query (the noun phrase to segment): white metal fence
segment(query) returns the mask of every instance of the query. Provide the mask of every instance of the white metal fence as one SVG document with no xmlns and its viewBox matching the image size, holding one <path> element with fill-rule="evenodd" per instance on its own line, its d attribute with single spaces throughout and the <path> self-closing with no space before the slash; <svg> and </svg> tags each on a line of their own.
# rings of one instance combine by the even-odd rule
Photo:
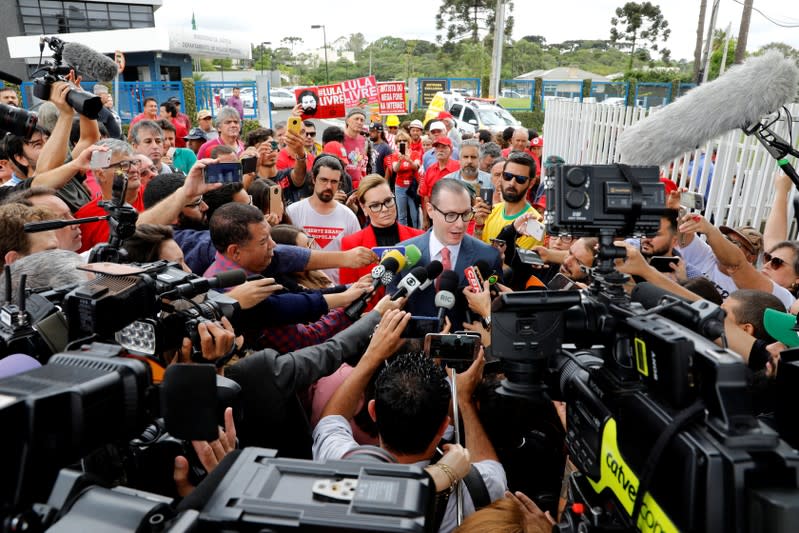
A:
<svg viewBox="0 0 799 533">
<path fill-rule="evenodd" d="M 776 162 L 753 136 L 745 136 L 741 130 L 734 130 L 709 141 L 694 152 L 688 152 L 674 159 L 672 163 L 661 168 L 662 173 L 670 178 L 680 187 L 705 194 L 707 198 L 705 215 L 718 225 L 725 224 L 732 226 L 751 225 L 761 229 L 769 213 L 774 193 L 773 180 L 778 168 Z M 621 162 L 616 145 L 618 137 L 626 127 L 642 119 L 655 110 L 566 101 L 553 101 L 547 105 L 544 127 L 545 144 L 544 156 L 559 155 L 569 164 L 609 164 Z M 799 121 L 795 120 L 790 126 L 794 137 L 789 137 L 788 120 L 782 120 L 771 128 L 785 139 L 795 139 L 799 134 Z M 787 106 L 793 117 L 799 117 L 799 103 Z M 710 161 L 715 150 L 716 154 L 714 166 L 702 163 L 705 158 Z M 664 131 L 663 135 L 665 140 L 670 132 Z M 795 158 L 791 158 L 792 163 L 796 166 Z"/>
</svg>

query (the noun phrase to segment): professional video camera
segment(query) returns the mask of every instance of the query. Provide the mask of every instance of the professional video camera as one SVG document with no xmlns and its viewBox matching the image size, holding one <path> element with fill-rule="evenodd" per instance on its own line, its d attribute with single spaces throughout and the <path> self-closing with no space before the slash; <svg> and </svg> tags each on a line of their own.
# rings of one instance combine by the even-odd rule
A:
<svg viewBox="0 0 799 533">
<path fill-rule="evenodd" d="M 39 67 L 33 74 L 43 74 L 34 79 L 34 94 L 38 99 L 49 100 L 52 84 L 57 81 L 67 81 L 66 76 L 73 70 L 72 66 L 63 64 L 63 55 L 65 43 L 57 37 L 41 37 L 40 42 L 40 50 L 43 54 L 45 43 L 53 52 L 53 63 L 43 63 L 40 55 Z M 81 89 L 74 85 L 67 95 L 66 100 L 74 110 L 90 119 L 97 119 L 103 107 L 100 97 Z"/>
<path fill-rule="evenodd" d="M 599 249 L 590 287 L 579 291 L 538 291 L 504 294 L 493 303 L 492 353 L 501 359 L 507 377 L 499 391 L 511 395 L 560 399 L 567 403 L 567 444 L 572 461 L 580 472 L 569 479 L 570 501 L 561 531 L 703 531 L 707 532 L 796 531 L 799 526 L 799 455 L 753 415 L 749 405 L 746 367 L 740 356 L 711 342 L 723 332 L 724 313 L 708 302 L 687 303 L 675 298 L 664 298 L 662 305 L 648 311 L 628 297 L 622 288 L 628 277 L 614 270 L 614 259 L 625 256 L 623 248 L 613 246 L 614 237 L 656 233 L 666 199 L 656 167 L 602 166 L 562 166 L 546 184 L 549 231 L 564 231 L 576 236 L 599 236 Z"/>
</svg>

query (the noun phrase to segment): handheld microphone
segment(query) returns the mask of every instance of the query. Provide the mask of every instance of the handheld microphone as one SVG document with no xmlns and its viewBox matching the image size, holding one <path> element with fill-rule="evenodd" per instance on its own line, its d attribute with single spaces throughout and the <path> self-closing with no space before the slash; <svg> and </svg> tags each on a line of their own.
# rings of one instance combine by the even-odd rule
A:
<svg viewBox="0 0 799 533">
<path fill-rule="evenodd" d="M 82 44 L 74 42 L 64 43 L 62 57 L 64 62 L 74 68 L 77 74 L 89 79 L 105 82 L 112 82 L 119 72 L 118 66 L 114 60 Z"/>
<path fill-rule="evenodd" d="M 443 266 L 441 262 L 437 260 L 433 260 L 425 267 L 427 274 L 428 278 L 419 288 L 420 291 L 423 291 L 427 289 L 443 271 Z"/>
<path fill-rule="evenodd" d="M 645 308 L 695 331 L 701 335 L 711 340 L 715 340 L 724 334 L 724 322 L 726 314 L 719 306 L 705 300 L 701 300 L 694 302 L 689 302 L 670 292 L 648 282 L 641 282 L 634 287 L 631 294 L 631 301 L 639 303 Z"/>
<path fill-rule="evenodd" d="M 469 287 L 473 292 L 478 293 L 483 291 L 483 280 L 481 274 L 479 270 L 476 266 L 469 266 L 464 269 L 464 275 Z"/>
<path fill-rule="evenodd" d="M 492 285 L 496 284 L 498 277 L 496 273 L 492 271 L 490 266 L 487 261 L 481 259 L 476 262 L 475 266 L 478 270 L 483 280 L 487 280 Z"/>
<path fill-rule="evenodd" d="M 618 139 L 618 148 L 625 164 L 663 164 L 730 130 L 741 128 L 759 122 L 762 117 L 776 111 L 795 96 L 799 70 L 793 61 L 785 58 L 779 52 L 773 51 L 735 66 L 715 80 L 697 87 L 654 114 L 625 129 Z"/>
<path fill-rule="evenodd" d="M 454 308 L 456 301 L 455 291 L 457 291 L 459 279 L 456 273 L 451 270 L 446 270 L 441 273 L 439 283 L 439 289 L 435 296 L 434 302 L 438 310 L 439 332 L 443 327 L 444 316 L 446 311 Z"/>
<path fill-rule="evenodd" d="M 422 255 L 420 249 L 415 245 L 412 244 L 405 247 L 405 256 L 407 263 L 407 268 L 411 268 L 415 266 L 420 260 Z"/>
<path fill-rule="evenodd" d="M 161 295 L 162 298 L 191 298 L 199 294 L 202 294 L 212 289 L 222 289 L 238 285 L 247 281 L 247 274 L 242 270 L 233 270 L 222 272 L 211 278 L 197 278 L 185 283 L 178 285 L 171 290 Z"/>
<path fill-rule="evenodd" d="M 371 272 L 372 282 L 372 291 L 363 295 L 348 306 L 344 312 L 347 317 L 354 321 L 361 315 L 378 287 L 388 285 L 393 281 L 394 275 L 402 269 L 405 263 L 405 258 L 398 250 L 390 250 L 385 255 L 379 264 L 374 267 Z"/>
<path fill-rule="evenodd" d="M 398 283 L 398 288 L 391 296 L 391 300 L 394 301 L 405 296 L 409 296 L 415 292 L 428 278 L 427 270 L 421 266 L 416 266 Z"/>
</svg>

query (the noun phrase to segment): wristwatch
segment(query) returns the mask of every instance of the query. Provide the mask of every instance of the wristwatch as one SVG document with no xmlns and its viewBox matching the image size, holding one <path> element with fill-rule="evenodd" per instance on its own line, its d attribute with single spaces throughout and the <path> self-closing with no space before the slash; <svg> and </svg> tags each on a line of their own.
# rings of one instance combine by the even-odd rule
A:
<svg viewBox="0 0 799 533">
<path fill-rule="evenodd" d="M 491 330 L 491 323 L 492 325 L 491 316 L 489 315 L 485 317 L 481 318 L 484 328 L 489 331 Z"/>
</svg>

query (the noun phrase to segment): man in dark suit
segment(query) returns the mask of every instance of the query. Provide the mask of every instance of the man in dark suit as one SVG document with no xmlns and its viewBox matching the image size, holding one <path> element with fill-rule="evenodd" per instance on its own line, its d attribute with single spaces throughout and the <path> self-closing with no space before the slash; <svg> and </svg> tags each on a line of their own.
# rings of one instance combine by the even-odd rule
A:
<svg viewBox="0 0 799 533">
<path fill-rule="evenodd" d="M 422 251 L 422 256 L 418 264 L 424 266 L 434 259 L 440 261 L 446 270 L 452 270 L 458 275 L 461 285 L 467 285 L 464 273 L 466 267 L 475 265 L 480 260 L 486 261 L 492 270 L 501 275 L 502 270 L 499 252 L 493 247 L 467 235 L 466 230 L 469 222 L 473 217 L 471 196 L 466 186 L 460 180 L 445 178 L 438 181 L 433 187 L 430 201 L 427 206 L 427 212 L 432 222 L 431 230 L 419 236 L 399 243 L 398 246 L 416 245 Z M 434 284 L 423 291 L 415 291 L 404 308 L 415 316 L 436 316 L 438 312 L 434 302 L 436 289 Z M 452 331 L 460 330 L 465 317 L 466 305 L 457 305 L 455 309 L 448 311 L 447 315 L 452 323 Z M 395 289 L 396 281 L 391 290 Z"/>
</svg>

